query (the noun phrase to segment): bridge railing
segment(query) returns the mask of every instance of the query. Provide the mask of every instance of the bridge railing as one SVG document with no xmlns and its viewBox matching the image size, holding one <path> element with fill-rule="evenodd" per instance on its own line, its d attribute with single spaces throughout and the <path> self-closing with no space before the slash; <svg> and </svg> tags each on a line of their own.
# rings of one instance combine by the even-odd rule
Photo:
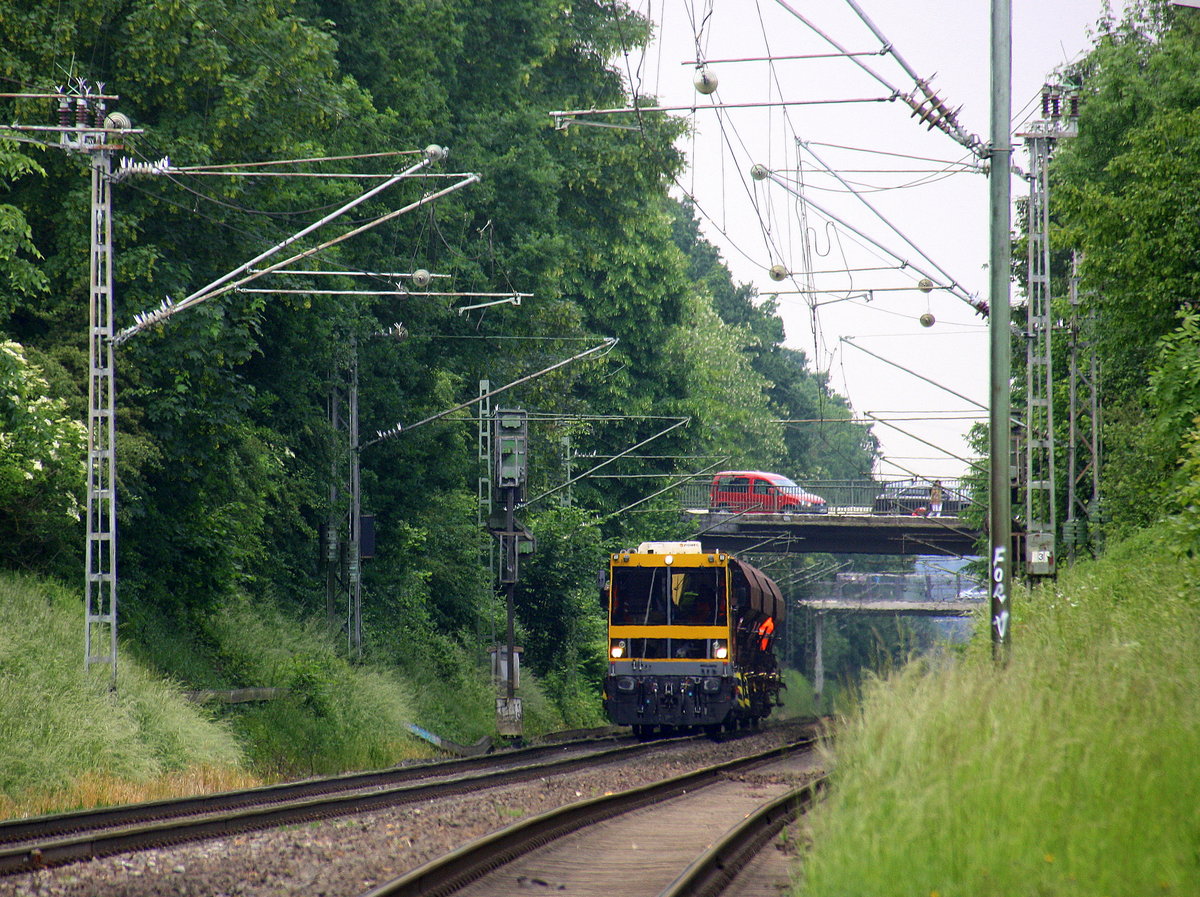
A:
<svg viewBox="0 0 1200 897">
<path fill-rule="evenodd" d="M 799 485 L 803 491 L 818 495 L 826 500 L 830 513 L 872 513 L 911 514 L 918 508 L 927 507 L 929 490 L 933 481 L 928 479 L 905 478 L 802 480 Z M 685 482 L 678 490 L 681 506 L 686 509 L 698 510 L 710 508 L 711 476 Z M 959 478 L 945 478 L 940 480 L 943 491 L 944 512 L 948 517 L 970 501 Z"/>
<path fill-rule="evenodd" d="M 922 573 L 839 573 L 832 580 L 814 584 L 810 591 L 814 596 L 844 601 L 941 601 L 975 599 L 981 597 L 983 590 L 976 579 L 958 571 L 930 571 Z"/>
</svg>

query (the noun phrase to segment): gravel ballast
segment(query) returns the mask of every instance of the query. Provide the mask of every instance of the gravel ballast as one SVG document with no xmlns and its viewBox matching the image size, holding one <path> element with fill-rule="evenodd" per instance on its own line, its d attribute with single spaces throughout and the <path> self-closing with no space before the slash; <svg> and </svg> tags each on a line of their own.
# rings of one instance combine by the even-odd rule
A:
<svg viewBox="0 0 1200 897">
<path fill-rule="evenodd" d="M 592 770 L 480 791 L 468 796 L 431 800 L 363 814 L 110 857 L 74 865 L 0 878 L 0 897 L 106 897 L 119 894 L 131 897 L 276 897 L 283 895 L 338 896 L 359 894 L 474 839 L 525 818 L 568 803 L 645 784 L 782 743 L 786 736 L 769 730 L 722 744 L 702 740 L 662 747 L 662 751 L 630 761 L 600 765 Z"/>
</svg>

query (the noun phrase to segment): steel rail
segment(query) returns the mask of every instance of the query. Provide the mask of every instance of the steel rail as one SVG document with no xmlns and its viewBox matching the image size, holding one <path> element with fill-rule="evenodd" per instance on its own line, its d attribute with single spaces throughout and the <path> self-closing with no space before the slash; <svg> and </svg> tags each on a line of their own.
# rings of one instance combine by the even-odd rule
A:
<svg viewBox="0 0 1200 897">
<path fill-rule="evenodd" d="M 364 893 L 359 897 L 444 897 L 524 854 L 587 826 L 712 784 L 731 773 L 739 772 L 777 760 L 783 754 L 813 747 L 816 737 L 805 737 L 771 750 L 728 761 L 637 788 L 584 800 L 542 813 L 485 836 Z"/>
<path fill-rule="evenodd" d="M 50 837 L 109 826 L 125 825 L 168 818 L 173 815 L 221 810 L 367 787 L 375 787 L 445 774 L 463 773 L 492 766 L 507 759 L 530 759 L 601 740 L 616 740 L 584 737 L 565 742 L 537 746 L 472 758 L 442 760 L 382 770 L 356 773 L 242 789 L 215 794 L 91 809 L 19 819 L 0 821 L 0 845 L 42 837 Z"/>
<path fill-rule="evenodd" d="M 762 806 L 731 829 L 702 854 L 669 885 L 660 893 L 658 897 L 716 897 L 724 892 L 740 871 L 745 868 L 775 835 L 813 805 L 829 784 L 829 776 L 823 776 Z"/>
<path fill-rule="evenodd" d="M 536 747 L 526 751 L 367 773 L 363 773 L 171 801 L 163 801 L 0 823 L 7 846 L 0 847 L 0 876 L 129 851 L 353 813 L 530 780 L 552 773 L 557 774 L 654 751 L 679 739 L 604 748 L 549 760 L 474 773 L 470 771 L 507 760 L 526 761 L 588 743 L 592 740 Z"/>
</svg>

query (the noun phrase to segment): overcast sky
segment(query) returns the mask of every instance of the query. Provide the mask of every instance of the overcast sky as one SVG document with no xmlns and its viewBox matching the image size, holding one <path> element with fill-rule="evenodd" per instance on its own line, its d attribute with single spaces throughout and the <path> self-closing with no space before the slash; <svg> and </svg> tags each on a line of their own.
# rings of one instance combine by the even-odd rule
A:
<svg viewBox="0 0 1200 897">
<path fill-rule="evenodd" d="M 845 0 L 678 0 L 642 0 L 639 9 L 657 22 L 659 40 L 648 54 L 632 55 L 621 64 L 641 95 L 657 95 L 664 105 L 702 105 L 693 116 L 695 135 L 682 143 L 692 163 L 680 182 L 705 211 L 704 232 L 719 248 L 737 281 L 754 284 L 761 294 L 815 287 L 816 312 L 795 292 L 778 296 L 790 347 L 803 350 L 860 415 L 872 414 L 957 455 L 968 455 L 963 436 L 982 409 L 843 342 L 844 338 L 984 405 L 988 385 L 986 323 L 967 303 L 940 288 L 926 294 L 914 288 L 923 269 L 940 285 L 955 281 L 968 293 L 987 300 L 987 176 L 967 170 L 972 154 L 947 134 L 921 126 L 902 102 L 883 102 L 889 89 L 849 58 L 784 60 L 783 56 L 839 52 L 794 14 L 798 13 L 848 52 L 874 54 L 855 58 L 904 93 L 914 84 Z M 859 5 L 895 50 L 953 108 L 964 131 L 987 142 L 990 104 L 990 4 L 984 0 L 890 2 L 859 0 Z M 1013 123 L 1040 114 L 1040 87 L 1053 70 L 1082 54 L 1102 8 L 1101 0 L 1013 0 Z M 888 459 L 879 473 L 947 477 L 962 474 L 966 464 L 883 424 L 874 425 Z M 748 174 L 753 161 L 766 165 L 847 226 L 838 225 L 770 180 L 754 181 Z M 693 88 L 696 58 L 707 60 L 720 85 L 710 98 Z M 789 101 L 797 106 L 715 110 L 702 107 L 714 101 L 725 104 Z M 780 263 L 791 273 L 782 283 L 771 280 L 768 270 Z M 1018 138 L 1014 162 L 1027 169 L 1027 156 Z M 1024 180 L 1013 177 L 1013 197 L 1029 192 Z M 854 192 L 820 169 L 835 169 Z M 870 202 L 895 228 L 889 227 L 861 201 Z M 931 313 L 937 322 L 926 329 L 918 318 Z M 767 56 L 774 61 L 717 62 Z M 830 100 L 873 100 L 869 102 L 830 104 Z"/>
</svg>

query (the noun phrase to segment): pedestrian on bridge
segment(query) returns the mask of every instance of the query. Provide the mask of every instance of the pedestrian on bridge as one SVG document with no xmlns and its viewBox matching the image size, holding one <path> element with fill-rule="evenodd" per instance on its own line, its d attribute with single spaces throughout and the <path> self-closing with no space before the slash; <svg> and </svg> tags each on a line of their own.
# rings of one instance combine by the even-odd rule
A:
<svg viewBox="0 0 1200 897">
<path fill-rule="evenodd" d="M 943 500 L 943 489 L 940 480 L 934 480 L 930 492 L 930 505 L 929 516 L 940 517 L 942 512 Z"/>
</svg>

